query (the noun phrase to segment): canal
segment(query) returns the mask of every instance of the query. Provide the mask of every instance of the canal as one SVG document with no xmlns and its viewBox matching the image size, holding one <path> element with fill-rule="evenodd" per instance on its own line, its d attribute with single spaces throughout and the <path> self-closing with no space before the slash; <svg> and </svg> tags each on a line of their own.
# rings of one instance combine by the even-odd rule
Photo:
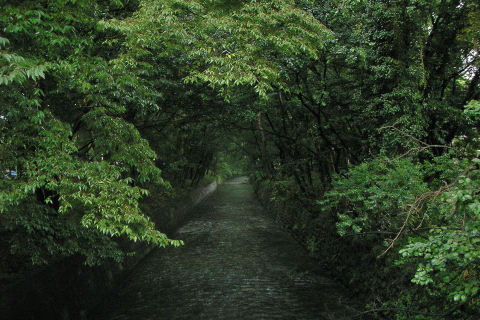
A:
<svg viewBox="0 0 480 320">
<path fill-rule="evenodd" d="M 253 189 L 244 178 L 238 178 L 221 184 L 211 196 L 196 208 L 191 219 L 175 234 L 175 238 L 184 240 L 185 245 L 179 248 L 169 248 L 156 250 L 127 278 L 113 295 L 93 314 L 89 316 L 89 320 L 198 319 L 343 319 L 350 315 L 347 292 L 339 285 L 328 278 L 315 262 L 310 259 L 306 251 L 268 216 L 256 199 Z"/>
</svg>

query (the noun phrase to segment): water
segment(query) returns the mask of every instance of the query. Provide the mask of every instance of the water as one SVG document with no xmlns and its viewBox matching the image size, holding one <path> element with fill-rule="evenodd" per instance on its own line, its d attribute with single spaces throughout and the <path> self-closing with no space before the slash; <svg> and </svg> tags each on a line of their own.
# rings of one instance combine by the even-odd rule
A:
<svg viewBox="0 0 480 320">
<path fill-rule="evenodd" d="M 191 220 L 176 233 L 175 238 L 184 240 L 185 245 L 179 248 L 168 248 L 155 251 L 122 285 L 95 315 L 91 320 L 196 319 L 341 319 L 348 316 L 350 308 L 346 298 L 347 294 L 343 288 L 325 276 L 321 269 L 308 256 L 304 249 L 300 246 L 266 214 L 256 199 L 252 188 L 244 178 L 238 178 L 223 184 L 203 203 L 196 210 Z"/>
</svg>

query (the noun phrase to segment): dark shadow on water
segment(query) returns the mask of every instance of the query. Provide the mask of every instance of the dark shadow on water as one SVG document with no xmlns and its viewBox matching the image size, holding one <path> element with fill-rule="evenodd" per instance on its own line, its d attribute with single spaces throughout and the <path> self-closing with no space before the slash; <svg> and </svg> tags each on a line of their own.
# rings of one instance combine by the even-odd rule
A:
<svg viewBox="0 0 480 320">
<path fill-rule="evenodd" d="M 220 185 L 214 193 L 196 209 L 191 220 L 178 230 L 174 237 L 185 241 L 185 245 L 179 248 L 169 248 L 157 250 L 132 274 L 103 306 L 90 316 L 89 320 L 192 319 L 341 319 L 351 315 L 347 292 L 339 285 L 325 276 L 316 263 L 310 259 L 306 251 L 269 217 L 256 199 L 252 188 L 245 178 L 235 178 Z"/>
</svg>

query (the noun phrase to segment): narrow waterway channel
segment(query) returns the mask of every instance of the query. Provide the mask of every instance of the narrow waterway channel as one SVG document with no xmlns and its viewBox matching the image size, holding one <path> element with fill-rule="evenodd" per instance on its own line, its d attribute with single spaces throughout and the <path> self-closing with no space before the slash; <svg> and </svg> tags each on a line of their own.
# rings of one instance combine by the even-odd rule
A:
<svg viewBox="0 0 480 320">
<path fill-rule="evenodd" d="M 197 208 L 191 220 L 176 233 L 175 238 L 184 240 L 185 245 L 179 248 L 168 248 L 155 251 L 120 287 L 117 291 L 100 309 L 90 316 L 88 320 L 195 319 L 341 319 L 348 316 L 350 309 L 346 299 L 347 294 L 343 288 L 325 276 L 300 245 L 296 242 L 267 215 L 257 200 L 251 185 L 247 184 L 245 178 L 238 178 L 222 184 L 210 197 Z"/>
</svg>

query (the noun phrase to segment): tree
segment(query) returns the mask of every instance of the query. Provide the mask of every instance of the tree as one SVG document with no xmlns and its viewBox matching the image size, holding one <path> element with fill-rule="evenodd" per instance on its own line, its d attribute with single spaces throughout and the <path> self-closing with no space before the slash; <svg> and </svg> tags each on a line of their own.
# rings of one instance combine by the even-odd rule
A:
<svg viewBox="0 0 480 320">
<path fill-rule="evenodd" d="M 234 3 L 226 1 L 215 2 L 207 1 L 152 1 L 143 3 L 131 19 L 120 21 L 113 20 L 105 24 L 125 34 L 129 48 L 136 54 L 154 55 L 177 54 L 182 57 L 184 64 L 180 71 L 186 73 L 186 82 L 206 82 L 222 91 L 233 85 L 245 85 L 254 86 L 255 90 L 263 97 L 270 88 L 272 83 L 283 83 L 274 60 L 278 57 L 285 59 L 290 56 L 306 55 L 314 58 L 318 56 L 318 48 L 322 46 L 323 41 L 331 36 L 329 31 L 309 14 L 297 7 L 293 1 L 275 1 L 257 2 L 241 1 Z"/>
<path fill-rule="evenodd" d="M 295 6 L 293 1 L 218 3 L 203 1 L 77 1 L 59 0 L 55 1 L 2 1 L 0 34 L 1 56 L 0 84 L 3 93 L 0 110 L 2 121 L 1 170 L 17 170 L 17 180 L 2 180 L 1 203 L 2 215 L 8 226 L 17 232 L 12 249 L 31 255 L 34 263 L 45 263 L 50 254 L 69 255 L 79 251 L 87 256 L 87 263 L 94 264 L 109 256 L 119 260 L 122 254 L 110 237 L 125 234 L 132 240 L 143 240 L 160 245 L 181 243 L 165 238 L 139 209 L 139 200 L 148 194 L 142 183 L 153 183 L 167 187 L 156 164 L 166 169 L 166 175 L 181 181 L 187 179 L 194 185 L 210 171 L 214 170 L 217 149 L 210 143 L 221 136 L 214 127 L 223 120 L 220 102 L 230 98 L 232 86 L 251 86 L 264 98 L 272 84 L 282 85 L 277 66 L 277 60 L 305 54 L 316 59 L 318 49 L 330 33 L 309 14 Z M 180 150 L 181 157 L 164 161 Z"/>
<path fill-rule="evenodd" d="M 128 122 L 127 111 L 157 108 L 156 94 L 138 73 L 140 69 L 135 64 L 119 66 L 110 59 L 120 54 L 118 46 L 106 47 L 98 44 L 113 34 L 109 30 L 98 31 L 97 24 L 101 18 L 128 16 L 135 7 L 135 1 L 76 1 L 25 1 L 21 3 L 3 1 L 0 24 L 2 32 L 0 36 L 2 48 L 0 66 L 2 137 L 1 171 L 16 169 L 19 177 L 15 180 L 1 180 L 0 207 L 3 217 L 9 227 L 17 232 L 12 247 L 14 251 L 31 255 L 33 263 L 46 263 L 49 255 L 70 255 L 78 251 L 86 256 L 88 264 L 96 264 L 107 258 L 121 259 L 123 254 L 110 237 L 125 234 L 131 240 L 143 240 L 160 246 L 180 244 L 154 229 L 153 223 L 139 210 L 138 200 L 148 193 L 138 185 L 149 180 L 164 185 L 159 170 L 154 164 L 155 154 L 133 125 Z"/>
<path fill-rule="evenodd" d="M 396 283 L 385 290 L 376 285 L 371 312 L 382 312 L 375 299 L 390 301 L 382 305 L 400 318 L 452 316 L 465 317 L 476 313 L 476 256 L 474 212 L 475 168 L 470 161 L 476 157 L 476 122 L 464 113 L 464 105 L 478 97 L 478 6 L 472 1 L 372 1 L 365 3 L 356 1 L 328 2 L 302 1 L 302 5 L 335 34 L 335 38 L 325 43 L 326 50 L 319 51 L 319 59 L 296 57 L 279 64 L 284 83 L 271 86 L 276 90 L 264 104 L 261 115 L 262 131 L 266 136 L 269 165 L 276 174 L 270 175 L 258 165 L 259 175 L 274 181 L 278 199 L 285 198 L 308 210 L 316 227 L 309 228 L 313 235 L 326 224 L 336 220 L 339 233 L 345 235 L 342 240 L 323 238 L 321 242 L 342 243 L 349 254 L 339 260 L 338 252 L 333 253 L 339 268 L 359 268 L 349 274 L 352 282 L 375 283 Z M 457 242 L 470 260 L 451 258 L 458 249 L 451 249 L 449 241 Z M 305 216 L 298 208 L 291 227 L 300 227 Z M 395 261 L 403 264 L 396 278 L 385 270 L 393 270 Z M 462 214 L 452 217 L 452 203 L 465 209 Z M 415 285 L 400 281 L 410 276 Z M 438 256 L 450 256 L 439 262 Z M 262 141 L 258 130 L 256 140 Z M 387 248 L 389 255 L 381 255 Z"/>
<path fill-rule="evenodd" d="M 365 16 L 365 32 L 369 32 L 368 41 L 374 44 L 366 61 L 368 78 L 362 80 L 361 101 L 365 107 L 360 115 L 378 141 L 370 140 L 367 144 L 371 154 L 366 161 L 351 166 L 347 173 L 335 176 L 331 190 L 320 203 L 325 211 L 337 214 L 339 232 L 370 248 L 378 257 L 378 266 L 390 268 L 390 278 L 385 279 L 385 272 L 378 271 L 376 276 L 396 287 L 402 286 L 399 292 L 389 288 L 388 302 L 383 304 L 383 315 L 388 317 L 433 319 L 442 318 L 474 319 L 478 312 L 475 302 L 478 293 L 477 278 L 475 270 L 478 257 L 476 239 L 476 170 L 476 105 L 471 99 L 478 97 L 478 59 L 475 39 L 463 36 L 477 29 L 478 7 L 471 2 L 419 1 L 399 1 L 393 6 L 379 1 L 358 11 Z M 382 313 L 382 307 L 373 302 L 372 312 Z M 470 101 L 470 105 L 465 113 L 464 106 Z M 401 281 L 410 277 L 411 283 Z"/>
</svg>

